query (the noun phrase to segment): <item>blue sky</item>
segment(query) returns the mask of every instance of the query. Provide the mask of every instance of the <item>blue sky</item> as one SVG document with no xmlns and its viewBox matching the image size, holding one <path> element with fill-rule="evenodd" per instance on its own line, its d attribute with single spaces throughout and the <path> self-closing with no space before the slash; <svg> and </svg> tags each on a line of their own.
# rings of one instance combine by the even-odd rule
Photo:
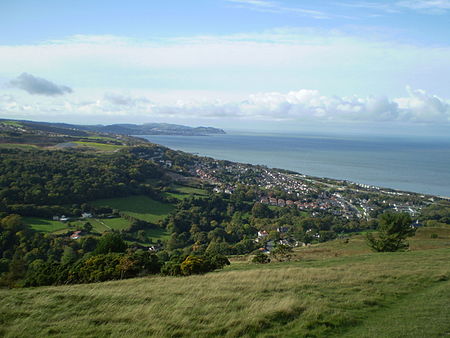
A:
<svg viewBox="0 0 450 338">
<path fill-rule="evenodd" d="M 2 0 L 0 4 L 0 31 L 7 34 L 0 34 L 0 117 L 73 122 L 99 123 L 163 121 L 231 127 L 238 125 L 264 128 L 272 124 L 294 128 L 311 123 L 358 122 L 446 125 L 450 123 L 450 0 L 339 1 L 247 0 L 171 1 L 40 1 Z"/>
</svg>

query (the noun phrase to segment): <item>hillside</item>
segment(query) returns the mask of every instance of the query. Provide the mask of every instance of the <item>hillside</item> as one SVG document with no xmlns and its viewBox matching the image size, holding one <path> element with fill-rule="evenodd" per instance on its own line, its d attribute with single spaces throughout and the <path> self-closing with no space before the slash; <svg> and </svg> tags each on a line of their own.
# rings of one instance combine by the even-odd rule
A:
<svg viewBox="0 0 450 338">
<path fill-rule="evenodd" d="M 185 277 L 151 277 L 93 284 L 0 291 L 1 334 L 7 337 L 47 336 L 51 335 L 87 337 L 112 336 L 156 336 L 160 337 L 179 336 L 285 336 L 308 337 L 327 336 L 368 337 L 436 337 L 450 334 L 450 313 L 446 310 L 450 299 L 450 228 L 431 228 L 421 230 L 413 240 L 417 245 L 414 251 L 397 253 L 361 253 L 361 240 L 357 236 L 345 244 L 339 240 L 322 244 L 313 248 L 297 249 L 300 260 L 288 263 L 252 264 L 245 261 L 234 263 L 223 271 L 205 275 Z M 422 250 L 432 233 L 438 233 L 436 249 Z M 331 253 L 324 258 L 320 252 L 320 248 Z M 314 249 L 316 254 L 304 254 Z"/>
<path fill-rule="evenodd" d="M 40 122 L 21 120 L 6 120 L 0 119 L 0 124 L 6 124 L 25 127 L 43 131 L 78 136 L 87 136 L 89 132 L 100 133 L 106 133 L 124 135 L 173 135 L 196 136 L 200 136 L 214 134 L 225 134 L 225 131 L 221 129 L 210 127 L 191 127 L 182 125 L 163 123 L 147 123 L 139 125 L 135 124 L 123 124 L 101 125 L 78 125 L 63 123 Z"/>
</svg>

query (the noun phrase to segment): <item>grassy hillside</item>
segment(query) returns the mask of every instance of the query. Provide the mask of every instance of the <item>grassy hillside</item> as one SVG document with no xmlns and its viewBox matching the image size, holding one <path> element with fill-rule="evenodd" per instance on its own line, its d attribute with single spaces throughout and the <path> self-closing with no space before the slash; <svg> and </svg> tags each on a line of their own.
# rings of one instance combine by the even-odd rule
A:
<svg viewBox="0 0 450 338">
<path fill-rule="evenodd" d="M 0 334 L 9 337 L 46 336 L 51 335 L 89 337 L 114 336 L 240 336 L 302 336 L 395 337 L 435 337 L 450 334 L 450 315 L 448 311 L 450 300 L 450 240 L 447 227 L 435 240 L 438 249 L 420 250 L 398 253 L 362 253 L 361 238 L 356 237 L 347 243 L 337 241 L 315 248 L 308 248 L 298 251 L 303 258 L 296 262 L 261 265 L 234 263 L 223 271 L 200 276 L 182 277 L 153 277 L 94 284 L 0 291 Z M 424 229 L 414 241 L 421 242 L 439 229 Z M 326 257 L 320 252 L 305 254 L 307 250 L 330 249 Z"/>
</svg>

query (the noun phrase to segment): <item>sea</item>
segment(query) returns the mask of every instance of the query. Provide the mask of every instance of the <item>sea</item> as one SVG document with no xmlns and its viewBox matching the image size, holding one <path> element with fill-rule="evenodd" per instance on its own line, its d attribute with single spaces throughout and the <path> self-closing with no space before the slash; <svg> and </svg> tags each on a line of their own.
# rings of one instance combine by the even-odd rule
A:
<svg viewBox="0 0 450 338">
<path fill-rule="evenodd" d="M 339 135 L 318 135 L 242 132 L 228 132 L 223 135 L 195 136 L 170 136 L 152 135 L 144 137 L 150 141 L 173 149 L 208 157 L 245 163 L 265 165 L 269 167 L 286 169 L 312 176 L 347 180 L 358 183 L 446 197 L 450 197 L 450 139 L 433 137 L 417 139 L 413 137 L 399 137 L 364 135 L 351 136 Z"/>
</svg>

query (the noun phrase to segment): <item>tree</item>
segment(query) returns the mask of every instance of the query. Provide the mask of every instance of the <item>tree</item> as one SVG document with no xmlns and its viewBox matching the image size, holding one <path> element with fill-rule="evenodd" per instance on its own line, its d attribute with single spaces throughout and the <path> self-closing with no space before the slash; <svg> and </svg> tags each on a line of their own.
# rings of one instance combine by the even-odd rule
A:
<svg viewBox="0 0 450 338">
<path fill-rule="evenodd" d="M 66 248 L 65 246 L 63 253 L 61 257 L 61 264 L 66 265 L 71 264 L 76 261 L 77 257 L 76 253 L 75 252 L 72 247 L 68 246 Z"/>
<path fill-rule="evenodd" d="M 374 250 L 378 252 L 391 252 L 408 249 L 409 245 L 405 238 L 415 235 L 415 228 L 411 227 L 412 220 L 408 213 L 396 213 L 388 212 L 383 214 L 379 217 L 378 238 L 374 237 L 372 233 L 368 233 L 366 237 L 368 245 Z"/>
<path fill-rule="evenodd" d="M 93 227 L 91 223 L 89 222 L 85 222 L 85 224 L 83 226 L 83 230 L 88 233 L 90 233 L 92 231 Z"/>
<path fill-rule="evenodd" d="M 290 261 L 292 256 L 293 251 L 292 247 L 285 245 L 278 245 L 271 253 L 272 256 L 279 261 Z"/>
<path fill-rule="evenodd" d="M 267 205 L 265 204 L 259 203 L 255 203 L 251 211 L 253 216 L 259 218 L 267 218 L 271 217 L 271 211 Z"/>
<path fill-rule="evenodd" d="M 105 254 L 115 252 L 125 252 L 127 245 L 123 240 L 119 233 L 107 233 L 101 237 L 95 250 L 95 254 Z"/>
</svg>

